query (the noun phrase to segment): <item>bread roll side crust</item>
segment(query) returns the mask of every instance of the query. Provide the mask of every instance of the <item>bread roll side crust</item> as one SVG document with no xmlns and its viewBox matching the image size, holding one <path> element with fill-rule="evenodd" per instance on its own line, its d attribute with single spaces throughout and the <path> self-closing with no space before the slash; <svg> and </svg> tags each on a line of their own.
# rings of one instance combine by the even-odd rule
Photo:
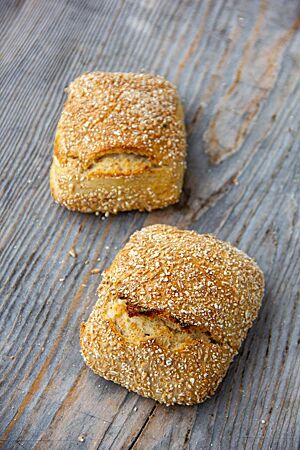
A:
<svg viewBox="0 0 300 450">
<path fill-rule="evenodd" d="M 97 303 L 92 315 L 86 324 L 82 324 L 80 342 L 83 356 L 87 365 L 97 374 L 145 397 L 149 397 L 159 402 L 167 405 L 178 404 L 190 405 L 202 402 L 213 394 L 225 375 L 236 352 L 228 345 L 210 341 L 204 333 L 202 339 L 183 345 L 175 350 L 158 344 L 154 338 L 134 343 L 127 340 L 117 328 L 112 319 L 107 318 L 102 300 Z"/>
<path fill-rule="evenodd" d="M 67 169 L 60 167 L 58 162 L 54 160 L 50 170 L 50 189 L 54 200 L 69 209 L 87 213 L 98 212 L 114 214 L 121 211 L 135 210 L 146 211 L 162 208 L 175 203 L 179 200 L 182 187 L 185 168 L 185 162 L 172 166 L 148 167 L 140 172 L 133 175 L 110 176 L 104 175 L 91 177 L 87 174 L 73 168 Z"/>
</svg>

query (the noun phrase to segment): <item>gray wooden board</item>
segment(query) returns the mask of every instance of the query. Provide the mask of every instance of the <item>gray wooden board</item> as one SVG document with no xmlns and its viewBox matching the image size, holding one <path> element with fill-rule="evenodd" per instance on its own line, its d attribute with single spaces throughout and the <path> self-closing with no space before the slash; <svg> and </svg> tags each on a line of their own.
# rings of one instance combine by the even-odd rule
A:
<svg viewBox="0 0 300 450">
<path fill-rule="evenodd" d="M 300 58 L 299 5 L 297 0 L 244 1 L 240 0 L 145 0 L 141 1 L 93 0 L 2 0 L 0 4 L 1 138 L 1 218 L 0 415 L 1 446 L 6 449 L 130 449 L 297 449 L 299 442 L 299 360 L 297 351 L 299 320 L 299 188 Z M 84 364 L 79 351 L 79 325 L 88 316 L 96 300 L 95 293 L 101 275 L 91 275 L 91 268 L 106 268 L 133 231 L 152 223 L 165 223 L 212 233 L 235 244 L 257 259 L 266 276 L 266 295 L 258 318 L 215 396 L 197 407 L 165 407 L 131 393 L 94 375 Z M 134 212 L 105 218 L 68 212 L 52 202 L 49 191 L 48 178 L 55 127 L 65 98 L 64 89 L 79 73 L 98 69 L 112 71 L 149 71 L 161 74 L 177 84 L 185 106 L 189 148 L 187 172 L 182 200 L 178 205 L 148 214 Z M 77 259 L 68 255 L 72 247 L 77 248 Z"/>
</svg>

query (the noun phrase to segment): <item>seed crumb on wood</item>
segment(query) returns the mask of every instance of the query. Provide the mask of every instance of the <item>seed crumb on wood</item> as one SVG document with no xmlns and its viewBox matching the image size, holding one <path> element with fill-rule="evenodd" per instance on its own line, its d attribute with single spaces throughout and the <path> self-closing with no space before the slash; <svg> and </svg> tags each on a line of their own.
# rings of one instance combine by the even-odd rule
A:
<svg viewBox="0 0 300 450">
<path fill-rule="evenodd" d="M 96 274 L 100 273 L 100 269 L 99 268 L 95 268 L 91 270 L 91 274 Z"/>
<path fill-rule="evenodd" d="M 69 255 L 74 258 L 78 257 L 77 256 L 77 253 L 74 247 L 71 247 L 70 251 L 69 249 Z"/>
<path fill-rule="evenodd" d="M 86 436 L 83 434 L 82 434 L 78 436 L 78 441 L 81 442 L 85 442 Z"/>
</svg>

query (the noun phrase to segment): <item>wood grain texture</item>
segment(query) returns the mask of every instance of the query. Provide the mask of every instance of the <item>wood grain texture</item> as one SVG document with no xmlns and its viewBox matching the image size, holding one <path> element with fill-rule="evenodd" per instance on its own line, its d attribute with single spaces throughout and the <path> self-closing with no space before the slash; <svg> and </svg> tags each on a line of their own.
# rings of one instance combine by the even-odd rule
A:
<svg viewBox="0 0 300 450">
<path fill-rule="evenodd" d="M 5 449 L 195 449 L 298 449 L 300 434 L 299 405 L 299 249 L 299 204 L 300 42 L 298 1 L 188 0 L 104 0 L 7 0 L 0 3 L 1 177 L 0 370 L 0 422 L 1 446 Z M 212 233 L 237 245 L 256 259 L 265 272 L 267 287 L 262 310 L 243 347 L 216 395 L 198 407 L 163 407 L 96 376 L 85 367 L 79 352 L 79 325 L 90 314 L 100 276 L 90 274 L 93 268 L 106 268 L 133 231 L 151 223 L 166 223 Z M 55 127 L 65 98 L 64 89 L 78 74 L 95 69 L 117 71 L 149 71 L 161 74 L 177 84 L 185 105 L 189 144 L 188 167 L 182 201 L 176 206 L 149 214 L 129 213 L 107 218 L 68 212 L 51 201 L 48 178 Z M 76 248 L 77 258 L 68 255 L 71 248 Z"/>
</svg>

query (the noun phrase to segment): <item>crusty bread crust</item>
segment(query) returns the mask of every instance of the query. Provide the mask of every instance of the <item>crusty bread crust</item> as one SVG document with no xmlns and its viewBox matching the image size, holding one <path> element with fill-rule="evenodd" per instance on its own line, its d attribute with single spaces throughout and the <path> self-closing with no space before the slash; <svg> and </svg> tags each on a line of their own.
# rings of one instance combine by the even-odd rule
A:
<svg viewBox="0 0 300 450">
<path fill-rule="evenodd" d="M 134 233 L 130 240 L 118 254 L 111 266 L 104 274 L 99 290 L 99 299 L 89 319 L 81 328 L 81 348 L 85 361 L 93 371 L 140 394 L 166 404 L 192 404 L 201 402 L 213 394 L 227 371 L 230 364 L 258 313 L 264 289 L 263 274 L 255 262 L 244 253 L 210 235 L 200 235 L 192 231 L 187 231 L 164 225 L 155 225 Z"/>
<path fill-rule="evenodd" d="M 50 177 L 50 187 L 54 199 L 69 209 L 85 212 L 116 212 L 134 209 L 147 210 L 164 207 L 179 200 L 185 167 L 186 141 L 182 106 L 174 86 L 162 77 L 146 74 L 94 72 L 82 75 L 69 85 L 67 98 L 57 129 L 54 147 L 54 157 Z"/>
</svg>

